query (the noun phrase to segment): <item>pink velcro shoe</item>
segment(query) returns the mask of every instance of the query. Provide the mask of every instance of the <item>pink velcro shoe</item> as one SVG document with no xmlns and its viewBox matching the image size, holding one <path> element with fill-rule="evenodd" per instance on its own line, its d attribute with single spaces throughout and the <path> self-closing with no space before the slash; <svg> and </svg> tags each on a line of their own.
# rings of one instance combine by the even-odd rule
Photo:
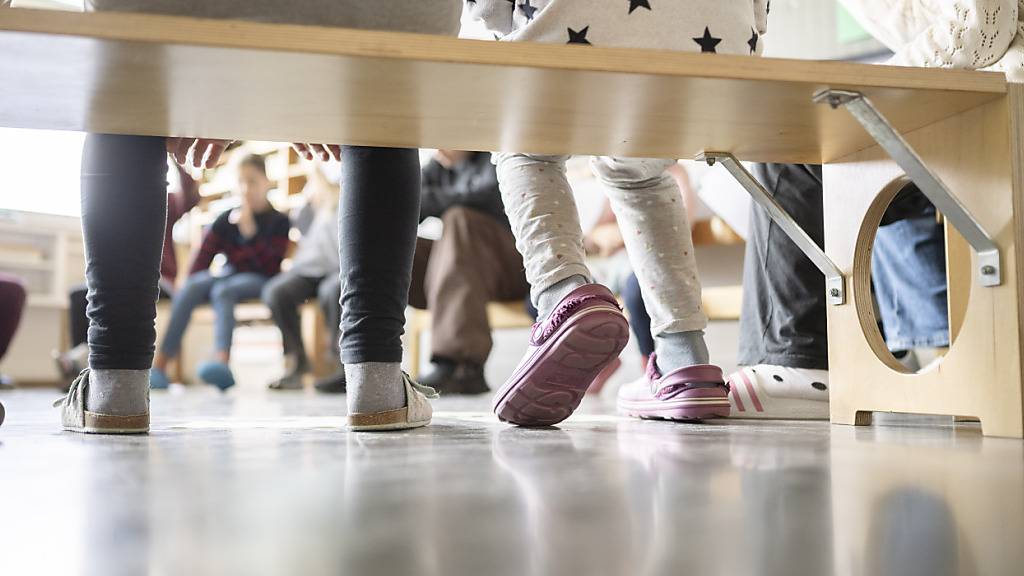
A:
<svg viewBox="0 0 1024 576">
<path fill-rule="evenodd" d="M 689 421 L 729 417 L 730 405 L 727 388 L 721 368 L 711 365 L 696 365 L 682 368 L 662 376 L 657 367 L 655 355 L 652 355 L 644 378 L 622 386 L 619 391 L 617 402 L 619 413 L 638 418 Z"/>
<path fill-rule="evenodd" d="M 568 418 L 581 402 L 587 390 L 598 374 L 618 358 L 629 339 L 628 324 L 615 298 L 606 287 L 595 284 L 579 287 L 564 298 L 546 320 L 534 325 L 527 353 L 511 377 L 497 393 L 493 407 L 500 420 L 522 426 L 551 426 Z"/>
</svg>

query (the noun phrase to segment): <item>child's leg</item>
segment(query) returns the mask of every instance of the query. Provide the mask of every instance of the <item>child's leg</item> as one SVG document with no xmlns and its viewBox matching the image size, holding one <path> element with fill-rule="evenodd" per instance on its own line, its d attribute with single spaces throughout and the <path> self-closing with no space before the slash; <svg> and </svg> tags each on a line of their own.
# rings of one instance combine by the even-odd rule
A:
<svg viewBox="0 0 1024 576">
<path fill-rule="evenodd" d="M 166 331 L 160 346 L 160 351 L 153 366 L 159 370 L 164 370 L 168 361 L 177 357 L 180 352 L 182 339 L 190 321 L 195 308 L 209 300 L 211 291 L 216 280 L 208 271 L 201 271 L 190 276 L 172 300 L 171 317 Z"/>
<path fill-rule="evenodd" d="M 709 360 L 703 334 L 707 319 L 701 308 L 701 292 L 688 219 L 678 186 L 665 170 L 676 162 L 667 160 L 596 157 L 592 162 L 593 169 L 606 188 L 636 274 L 651 322 L 659 368 L 665 373 L 687 366 L 707 364 Z"/>
<path fill-rule="evenodd" d="M 496 395 L 494 409 L 501 420 L 524 426 L 544 426 L 556 424 L 567 418 L 580 403 L 588 387 L 605 368 L 616 360 L 628 341 L 628 325 L 614 297 L 607 288 L 590 283 L 590 274 L 584 263 L 582 235 L 574 199 L 565 174 L 566 156 L 546 157 L 503 153 L 498 158 L 498 174 L 506 210 L 533 289 L 533 299 L 539 311 L 539 321 L 531 334 L 530 345 L 522 362 Z"/>
<path fill-rule="evenodd" d="M 339 213 L 342 302 L 341 353 L 347 375 L 350 422 L 354 414 L 376 414 L 399 410 L 407 406 L 408 399 L 401 369 L 403 351 L 401 342 L 411 281 L 420 203 L 420 168 L 417 150 L 361 147 L 344 147 L 342 157 L 342 190 Z"/>
<path fill-rule="evenodd" d="M 210 291 L 210 300 L 215 312 L 215 347 L 219 360 L 225 363 L 229 360 L 236 320 L 234 312 L 237 304 L 245 300 L 258 299 L 268 278 L 261 274 L 250 272 L 244 272 L 217 279 Z"/>
<path fill-rule="evenodd" d="M 497 170 L 503 201 L 515 236 L 518 250 L 523 255 L 527 279 L 531 286 L 531 298 L 538 311 L 538 318 L 544 320 L 562 299 L 573 290 L 591 282 L 591 275 L 584 262 L 583 236 L 575 200 L 565 172 L 568 156 L 545 156 L 518 154 L 497 154 Z"/>
<path fill-rule="evenodd" d="M 86 251 L 86 273 L 89 292 L 87 312 L 90 324 L 88 334 L 90 372 L 84 404 L 88 411 L 115 416 L 135 416 L 148 413 L 149 370 L 153 359 L 160 262 L 166 218 L 166 151 L 164 138 L 91 134 L 86 138 L 81 167 L 82 195 L 82 225 Z M 73 399 L 69 398 L 65 405 L 65 415 L 74 412 Z"/>
</svg>

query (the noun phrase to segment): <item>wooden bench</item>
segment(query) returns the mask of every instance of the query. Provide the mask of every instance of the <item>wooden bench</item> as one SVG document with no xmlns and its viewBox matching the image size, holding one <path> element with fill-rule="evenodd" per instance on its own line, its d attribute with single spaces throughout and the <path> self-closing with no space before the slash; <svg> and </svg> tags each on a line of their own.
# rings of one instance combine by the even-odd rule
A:
<svg viewBox="0 0 1024 576">
<path fill-rule="evenodd" d="M 991 73 L 886 67 L 834 62 L 793 61 L 576 46 L 493 43 L 394 33 L 213 21 L 141 15 L 48 13 L 14 9 L 0 12 L 0 126 L 119 133 L 216 137 L 279 141 L 319 141 L 369 145 L 690 158 L 705 150 L 727 152 L 743 160 L 829 164 L 825 170 L 826 251 L 820 265 L 834 267 L 829 310 L 832 421 L 865 424 L 872 410 L 978 416 L 987 435 L 1024 436 L 1021 358 L 1021 265 L 1016 245 L 1024 239 L 1021 141 L 1022 89 Z M 903 172 L 880 145 L 907 142 L 931 170 L 921 173 L 945 184 L 964 205 L 939 206 L 976 247 L 970 251 L 951 228 L 948 261 L 954 346 L 938 366 L 925 374 L 907 374 L 888 355 L 873 323 L 868 277 L 871 242 L 881 213 Z M 824 89 L 850 91 L 866 97 L 885 118 L 871 135 L 853 115 L 812 100 Z M 855 113 L 864 102 L 834 92 L 824 98 Z M 969 223 L 991 236 L 991 251 Z M 913 156 L 896 156 L 904 168 L 913 165 Z"/>
</svg>

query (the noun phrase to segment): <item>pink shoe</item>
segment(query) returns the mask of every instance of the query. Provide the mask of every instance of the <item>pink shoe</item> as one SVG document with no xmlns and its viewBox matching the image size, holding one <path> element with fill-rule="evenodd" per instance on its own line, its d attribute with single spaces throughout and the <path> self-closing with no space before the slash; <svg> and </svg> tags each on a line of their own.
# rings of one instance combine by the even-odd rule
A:
<svg viewBox="0 0 1024 576">
<path fill-rule="evenodd" d="M 628 324 L 614 296 L 603 285 L 591 284 L 578 288 L 564 298 L 546 320 L 533 326 L 528 352 L 512 376 L 497 393 L 493 408 L 500 420 L 522 426 L 551 426 L 568 418 L 581 402 L 587 390 L 599 373 L 616 360 L 629 340 Z"/>
<path fill-rule="evenodd" d="M 617 403 L 619 412 L 629 416 L 647 419 L 661 419 L 691 421 L 730 416 L 730 406 L 727 388 L 721 368 L 711 365 L 697 365 L 682 368 L 663 376 L 658 371 L 655 355 L 652 355 L 644 378 L 622 386 L 619 391 Z"/>
</svg>

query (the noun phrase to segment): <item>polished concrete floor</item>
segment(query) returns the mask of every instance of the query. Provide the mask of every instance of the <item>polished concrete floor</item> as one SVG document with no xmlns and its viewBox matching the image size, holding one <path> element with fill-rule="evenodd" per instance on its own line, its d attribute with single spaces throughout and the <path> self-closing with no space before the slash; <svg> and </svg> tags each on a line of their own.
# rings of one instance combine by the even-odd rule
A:
<svg viewBox="0 0 1024 576">
<path fill-rule="evenodd" d="M 342 430 L 343 399 L 300 393 L 273 395 L 255 390 L 222 395 L 202 389 L 179 395 L 154 395 L 154 432 L 144 437 L 89 437 L 59 432 L 49 391 L 24 391 L 0 394 L 9 416 L 0 431 L 0 575 L 283 574 L 488 575 L 935 574 L 1024 575 L 1024 442 L 982 438 L 976 426 L 954 427 L 943 420 L 885 420 L 871 428 L 832 427 L 824 423 L 762 423 L 731 421 L 696 426 L 620 419 L 597 400 L 557 429 L 527 430 L 502 426 L 487 411 L 487 400 L 440 400 L 434 426 L 414 432 L 356 435 Z"/>
</svg>

